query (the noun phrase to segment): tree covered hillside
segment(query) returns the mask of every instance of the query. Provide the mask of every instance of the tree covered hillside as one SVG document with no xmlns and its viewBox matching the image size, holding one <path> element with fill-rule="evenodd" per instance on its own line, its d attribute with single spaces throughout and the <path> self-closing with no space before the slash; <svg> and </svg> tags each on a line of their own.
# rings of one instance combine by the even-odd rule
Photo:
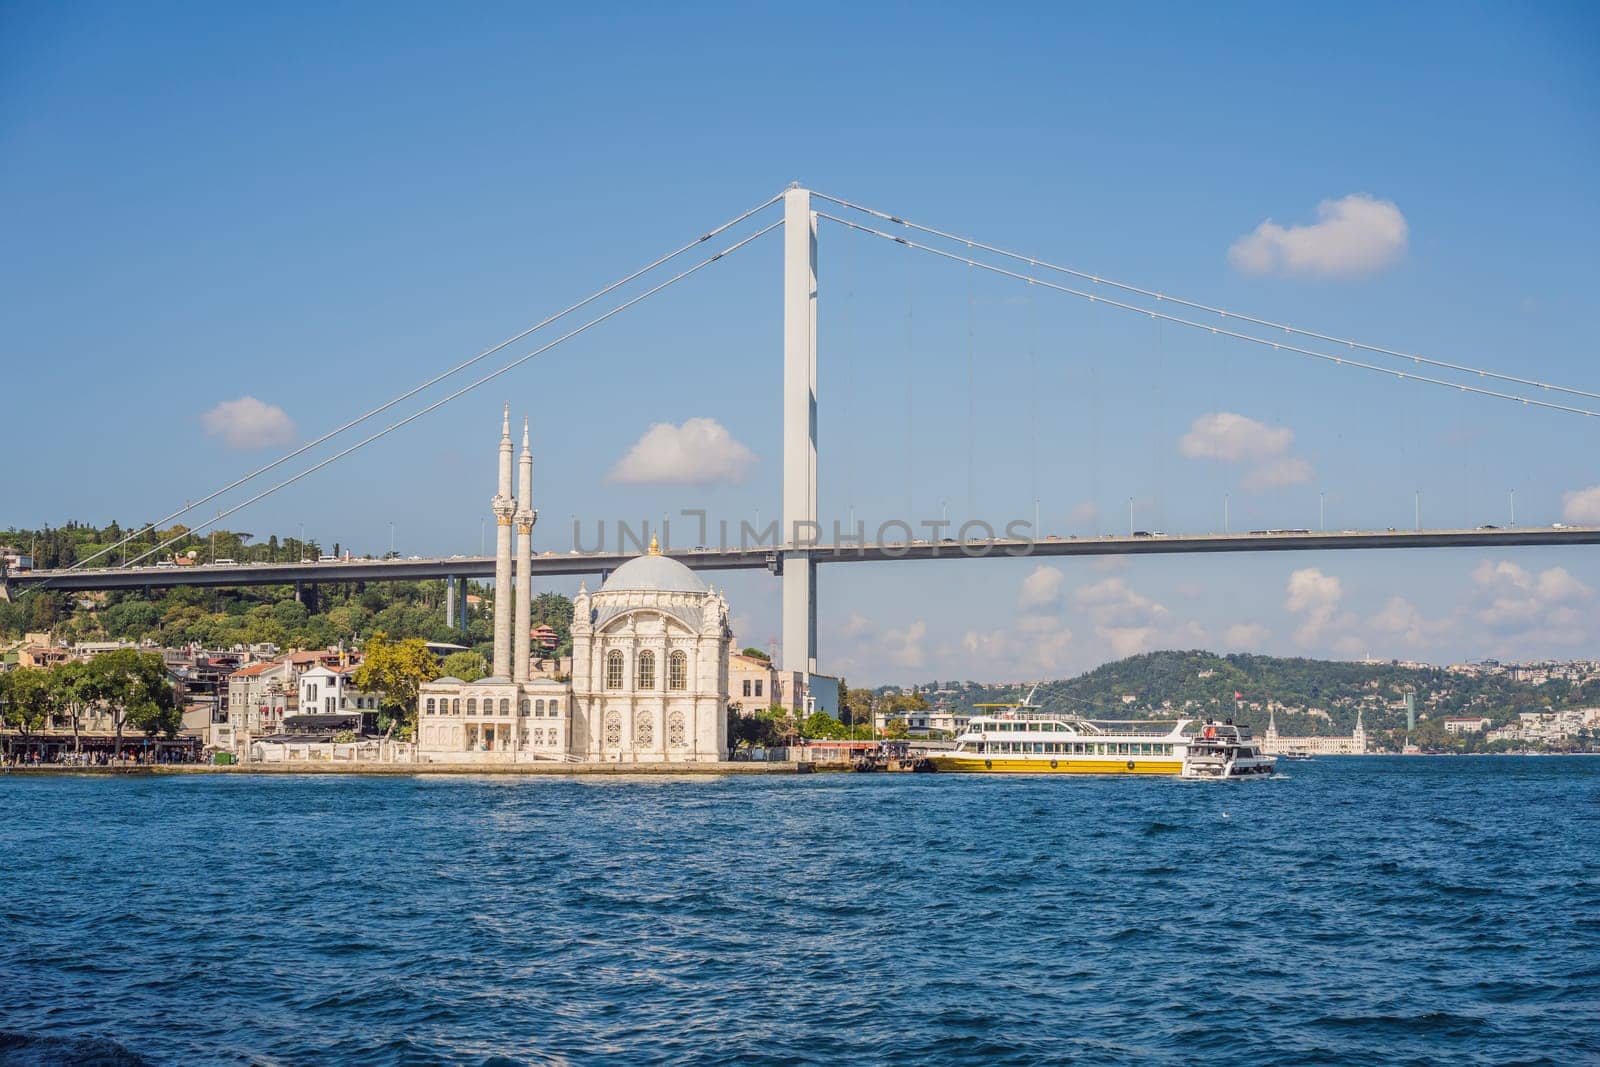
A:
<svg viewBox="0 0 1600 1067">
<path fill-rule="evenodd" d="M 1299 734 L 1349 734 L 1360 711 L 1369 730 L 1404 728 L 1406 689 L 1415 690 L 1418 716 L 1426 722 L 1452 715 L 1485 715 L 1499 724 L 1515 718 L 1518 712 L 1600 705 L 1600 679 L 1580 685 L 1556 680 L 1537 686 L 1516 682 L 1503 675 L 1470 676 L 1435 668 L 1404 667 L 1394 664 L 1329 661 L 1242 654 L 1221 655 L 1199 650 L 1151 652 L 1108 663 L 1076 678 L 1040 683 L 1037 700 L 1043 706 L 1103 718 L 1143 718 L 1209 715 L 1237 717 L 1261 730 L 1275 709 L 1281 732 Z M 918 688 L 954 706 L 969 708 L 977 703 L 1019 699 L 1027 687 L 989 687 L 968 683 L 936 683 Z"/>
</svg>

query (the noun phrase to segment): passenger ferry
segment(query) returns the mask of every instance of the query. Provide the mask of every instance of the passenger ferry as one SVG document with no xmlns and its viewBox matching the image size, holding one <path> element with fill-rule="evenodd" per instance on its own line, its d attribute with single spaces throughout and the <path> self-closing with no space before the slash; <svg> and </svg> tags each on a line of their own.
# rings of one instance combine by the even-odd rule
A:
<svg viewBox="0 0 1600 1067">
<path fill-rule="evenodd" d="M 1021 702 L 1012 704 L 981 704 L 978 708 L 991 709 L 974 716 L 952 750 L 930 756 L 936 770 L 962 772 L 1179 776 L 1189 778 L 1227 779 L 1269 776 L 1275 768 L 1275 757 L 1264 755 L 1245 726 L 1179 718 L 1165 732 L 1157 729 L 1163 722 L 1146 720 L 1091 720 L 1076 716 L 1044 712 L 1032 702 L 1034 692 Z"/>
</svg>

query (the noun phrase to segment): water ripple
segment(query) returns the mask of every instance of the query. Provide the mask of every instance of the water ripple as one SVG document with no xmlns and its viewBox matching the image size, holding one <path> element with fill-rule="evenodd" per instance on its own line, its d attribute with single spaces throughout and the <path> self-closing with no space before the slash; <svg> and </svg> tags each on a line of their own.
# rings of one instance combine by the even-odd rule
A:
<svg viewBox="0 0 1600 1067">
<path fill-rule="evenodd" d="M 619 779 L 249 777 L 0 779 L 0 1064 L 542 1064 L 1133 1063 L 1572 1063 L 1592 1059 L 1600 1037 L 1599 759 L 1347 759 L 1297 765 L 1293 776 L 1236 786 L 1161 781 L 953 776 Z"/>
</svg>

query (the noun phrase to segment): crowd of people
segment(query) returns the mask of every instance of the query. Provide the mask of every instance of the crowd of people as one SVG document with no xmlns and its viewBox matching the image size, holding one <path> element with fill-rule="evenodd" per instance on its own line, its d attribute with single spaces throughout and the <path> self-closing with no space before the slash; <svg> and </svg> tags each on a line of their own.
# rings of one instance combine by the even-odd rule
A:
<svg viewBox="0 0 1600 1067">
<path fill-rule="evenodd" d="M 54 745 L 15 746 L 0 754 L 0 764 L 18 767 L 55 766 L 80 766 L 85 767 L 162 765 L 200 762 L 200 753 L 195 749 L 164 746 L 147 748 L 141 745 L 126 746 L 119 751 L 99 750 L 76 752 Z"/>
</svg>

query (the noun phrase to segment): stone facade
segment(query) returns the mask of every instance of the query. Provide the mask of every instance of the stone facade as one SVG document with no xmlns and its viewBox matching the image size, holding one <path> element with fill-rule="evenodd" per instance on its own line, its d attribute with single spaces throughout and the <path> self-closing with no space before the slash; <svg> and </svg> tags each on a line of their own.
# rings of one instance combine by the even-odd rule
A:
<svg viewBox="0 0 1600 1067">
<path fill-rule="evenodd" d="M 472 683 L 447 676 L 422 686 L 418 697 L 418 757 L 421 762 L 492 763 L 537 761 L 655 763 L 722 761 L 727 755 L 728 662 L 732 641 L 727 601 L 681 563 L 661 555 L 653 540 L 649 553 L 622 564 L 592 594 L 583 586 L 574 601 L 572 673 L 567 683 L 531 672 L 526 604 L 531 596 L 531 461 L 525 428 L 520 502 L 507 496 L 511 453 L 508 418 L 502 425 L 500 488 L 492 504 L 495 514 L 516 516 L 516 607 L 511 598 L 513 537 L 500 537 L 496 573 L 505 572 L 507 581 L 497 585 L 495 675 Z"/>
</svg>

